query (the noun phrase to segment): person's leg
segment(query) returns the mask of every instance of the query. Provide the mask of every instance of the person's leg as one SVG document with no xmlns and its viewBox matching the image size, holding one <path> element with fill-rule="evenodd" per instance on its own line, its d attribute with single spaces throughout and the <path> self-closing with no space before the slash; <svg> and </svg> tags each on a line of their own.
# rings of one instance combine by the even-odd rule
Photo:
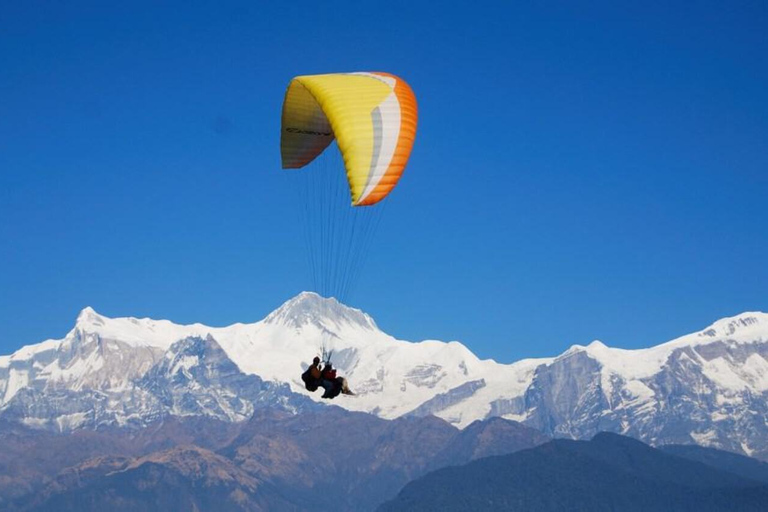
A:
<svg viewBox="0 0 768 512">
<path fill-rule="evenodd" d="M 320 382 L 325 391 L 322 397 L 323 398 L 329 398 L 332 393 L 333 389 L 333 383 L 330 381 L 324 379 Z"/>
<path fill-rule="evenodd" d="M 342 379 L 341 377 L 337 377 L 333 382 L 333 387 L 330 393 L 332 399 L 333 398 L 334 398 L 340 394 L 342 390 Z"/>
</svg>

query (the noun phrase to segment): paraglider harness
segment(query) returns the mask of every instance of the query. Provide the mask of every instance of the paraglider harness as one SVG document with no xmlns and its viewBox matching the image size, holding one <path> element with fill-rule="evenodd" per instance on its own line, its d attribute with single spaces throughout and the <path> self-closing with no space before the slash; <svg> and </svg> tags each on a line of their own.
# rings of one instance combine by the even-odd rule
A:
<svg viewBox="0 0 768 512">
<path fill-rule="evenodd" d="M 304 383 L 307 390 L 312 392 L 316 391 L 318 387 L 323 386 L 323 382 L 328 382 L 328 388 L 321 398 L 332 399 L 339 395 L 342 391 L 344 381 L 342 377 L 338 377 L 330 379 L 325 378 L 325 373 L 327 368 L 331 367 L 331 358 L 333 351 L 327 352 L 323 345 L 321 361 L 323 365 L 319 379 L 312 375 L 312 371 L 314 364 L 301 374 L 301 378 Z M 318 364 L 318 369 L 320 369 Z"/>
</svg>

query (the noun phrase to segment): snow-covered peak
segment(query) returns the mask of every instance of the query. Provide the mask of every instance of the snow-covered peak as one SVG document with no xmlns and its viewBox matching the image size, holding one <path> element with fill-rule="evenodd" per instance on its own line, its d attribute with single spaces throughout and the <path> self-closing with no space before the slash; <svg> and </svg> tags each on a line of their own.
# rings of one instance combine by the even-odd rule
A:
<svg viewBox="0 0 768 512">
<path fill-rule="evenodd" d="M 105 322 L 105 318 L 99 314 L 91 307 L 87 306 L 80 312 L 77 318 L 76 323 L 76 327 L 86 328 L 93 327 L 103 326 Z"/>
<path fill-rule="evenodd" d="M 621 376 L 626 379 L 638 379 L 647 378 L 659 372 L 671 354 L 676 350 L 688 347 L 693 348 L 719 342 L 734 343 L 736 344 L 762 342 L 768 341 L 768 313 L 758 312 L 747 312 L 733 317 L 723 318 L 701 331 L 683 336 L 662 344 L 648 348 L 638 349 L 630 349 L 612 348 L 596 340 L 586 346 L 574 345 L 556 359 L 566 358 L 576 353 L 583 352 L 600 363 L 605 370 Z"/>
<path fill-rule="evenodd" d="M 595 352 L 599 352 L 605 349 L 610 349 L 605 344 L 598 340 L 593 340 L 589 345 L 585 346 L 579 344 L 575 344 L 568 348 L 565 352 L 561 354 L 558 358 L 562 358 L 567 357 L 576 353 L 582 352 L 586 352 L 591 354 Z"/>
<path fill-rule="evenodd" d="M 642 350 L 659 354 L 667 354 L 678 348 L 705 345 L 720 341 L 739 344 L 744 343 L 764 342 L 768 340 L 768 313 L 760 312 L 747 312 L 731 317 L 727 317 L 719 320 L 703 330 L 677 338 L 657 346 Z"/>
<path fill-rule="evenodd" d="M 341 327 L 351 326 L 371 330 L 378 330 L 374 320 L 361 310 L 349 307 L 341 303 L 335 298 L 325 298 L 313 292 L 303 292 L 287 301 L 264 320 L 266 324 L 276 324 L 294 328 L 301 328 L 307 325 L 312 325 L 319 328 L 334 331 Z"/>
<path fill-rule="evenodd" d="M 756 336 L 765 336 L 768 332 L 768 314 L 761 312 L 746 312 L 735 316 L 721 319 L 697 334 L 698 338 L 734 339 L 738 341 L 745 339 L 751 341 L 755 341 Z"/>
<path fill-rule="evenodd" d="M 118 340 L 137 346 L 152 346 L 165 349 L 172 343 L 188 336 L 205 336 L 212 329 L 201 324 L 179 325 L 167 320 L 156 320 L 148 318 L 121 317 L 111 318 L 98 314 L 92 307 L 86 307 L 78 315 L 74 332 L 99 335 L 102 339 Z"/>
</svg>

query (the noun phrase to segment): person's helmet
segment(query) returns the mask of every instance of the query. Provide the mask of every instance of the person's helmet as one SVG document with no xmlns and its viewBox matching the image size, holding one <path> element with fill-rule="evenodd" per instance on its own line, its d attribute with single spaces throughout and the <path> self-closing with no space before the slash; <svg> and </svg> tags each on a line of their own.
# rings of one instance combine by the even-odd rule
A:
<svg viewBox="0 0 768 512">
<path fill-rule="evenodd" d="M 333 366 L 331 362 L 328 362 L 326 365 L 326 369 L 333 369 Z"/>
<path fill-rule="evenodd" d="M 320 362 L 320 358 L 316 356 L 315 356 L 313 360 L 314 365 L 315 364 L 318 364 Z"/>
</svg>

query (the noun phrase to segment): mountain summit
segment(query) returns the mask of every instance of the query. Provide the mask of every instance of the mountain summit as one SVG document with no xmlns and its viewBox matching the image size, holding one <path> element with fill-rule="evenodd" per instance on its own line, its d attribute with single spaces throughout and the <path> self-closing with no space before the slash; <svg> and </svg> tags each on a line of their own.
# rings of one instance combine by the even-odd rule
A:
<svg viewBox="0 0 768 512">
<path fill-rule="evenodd" d="M 76 320 L 76 326 L 80 327 L 93 326 L 98 326 L 104 324 L 104 318 L 100 315 L 91 307 L 87 306 L 80 312 Z"/>
<path fill-rule="evenodd" d="M 289 300 L 265 318 L 264 322 L 270 324 L 281 324 L 288 327 L 300 328 L 306 325 L 312 325 L 332 332 L 344 326 L 352 326 L 365 329 L 379 330 L 371 317 L 358 309 L 351 308 L 342 304 L 336 298 L 325 298 L 313 292 L 303 292 Z"/>
<path fill-rule="evenodd" d="M 214 328 L 200 324 L 182 325 L 145 318 L 108 318 L 87 307 L 79 314 L 74 328 L 63 338 L 24 347 L 9 356 L 0 356 L 0 418 L 58 430 L 105 425 L 140 425 L 164 415 L 203 415 L 237 422 L 249 416 L 260 403 L 294 411 L 329 404 L 305 390 L 299 376 L 308 363 L 324 348 L 333 354 L 333 363 L 348 379 L 357 397 L 339 397 L 330 404 L 387 418 L 435 415 L 461 428 L 477 420 L 498 416 L 527 424 L 551 436 L 584 439 L 605 430 L 632 436 L 652 444 L 697 443 L 768 459 L 768 327 L 768 314 L 756 312 L 719 320 L 703 330 L 644 350 L 615 349 L 595 340 L 587 346 L 575 345 L 556 358 L 529 359 L 506 365 L 479 359 L 461 343 L 429 340 L 415 343 L 399 340 L 381 331 L 367 313 L 306 291 L 284 303 L 262 321 Z"/>
</svg>

